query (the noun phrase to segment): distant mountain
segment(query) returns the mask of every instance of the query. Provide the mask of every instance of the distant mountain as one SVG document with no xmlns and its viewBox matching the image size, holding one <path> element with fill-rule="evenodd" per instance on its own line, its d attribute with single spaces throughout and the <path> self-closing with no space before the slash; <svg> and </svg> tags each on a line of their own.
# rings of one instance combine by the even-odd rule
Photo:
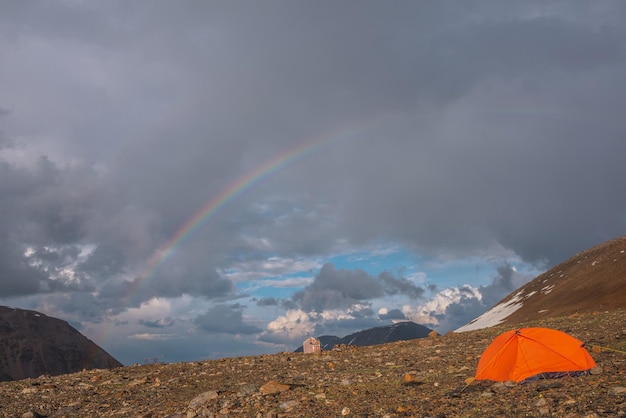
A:
<svg viewBox="0 0 626 418">
<path fill-rule="evenodd" d="M 98 368 L 103 369 L 122 366 L 122 364 L 63 320 L 47 316 L 39 312 L 12 308 L 0 306 L 0 380 L 4 381 L 38 377 L 42 375 L 54 375 L 70 373 L 88 369 Z"/>
<path fill-rule="evenodd" d="M 342 344 L 342 338 L 335 336 L 330 336 L 327 335 L 318 337 L 321 347 L 322 350 L 328 350 L 332 349 L 333 346 L 337 345 Z M 303 351 L 303 347 L 301 346 L 295 351 L 297 352 L 301 352 Z"/>
<path fill-rule="evenodd" d="M 358 346 L 369 346 L 427 337 L 432 330 L 422 325 L 417 324 L 413 322 L 405 321 L 386 326 L 377 327 L 357 332 L 346 336 L 342 338 L 334 336 L 324 336 L 318 337 L 323 350 L 330 350 L 336 345 L 344 344 Z M 294 352 L 302 352 L 304 347 L 300 346 Z"/>
<path fill-rule="evenodd" d="M 460 332 L 484 328 L 499 324 L 512 325 L 533 320 L 551 317 L 564 316 L 582 312 L 601 311 L 626 308 L 626 235 L 585 250 L 537 277 L 503 299 L 482 315 L 455 331 Z"/>
</svg>

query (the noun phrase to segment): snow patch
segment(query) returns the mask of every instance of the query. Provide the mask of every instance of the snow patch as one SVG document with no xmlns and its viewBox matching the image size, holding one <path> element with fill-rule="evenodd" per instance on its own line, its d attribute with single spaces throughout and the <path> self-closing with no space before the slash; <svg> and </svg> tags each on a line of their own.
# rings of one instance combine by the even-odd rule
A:
<svg viewBox="0 0 626 418">
<path fill-rule="evenodd" d="M 494 307 L 467 324 L 454 331 L 457 332 L 463 332 L 492 327 L 501 323 L 508 317 L 523 306 L 521 292 L 518 292 L 507 302 Z"/>
<path fill-rule="evenodd" d="M 556 286 L 553 284 L 545 286 L 541 290 L 541 292 L 545 295 L 549 294 L 554 288 Z"/>
</svg>

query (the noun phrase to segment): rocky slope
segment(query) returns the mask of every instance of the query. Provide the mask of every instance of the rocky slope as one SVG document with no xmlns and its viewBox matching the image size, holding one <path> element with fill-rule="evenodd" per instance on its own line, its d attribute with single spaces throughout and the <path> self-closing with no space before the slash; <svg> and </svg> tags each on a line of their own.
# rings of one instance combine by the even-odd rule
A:
<svg viewBox="0 0 626 418">
<path fill-rule="evenodd" d="M 54 375 L 75 372 L 85 369 L 118 367 L 122 365 L 102 349 L 77 331 L 66 322 L 59 319 L 50 317 L 38 312 L 0 306 L 0 380 L 13 380 L 44 375 Z"/>
<path fill-rule="evenodd" d="M 626 416 L 626 310 L 613 310 L 532 321 L 525 326 L 544 326 L 562 330 L 585 342 L 599 367 L 589 376 L 538 381 L 520 385 L 478 381 L 467 383 L 474 374 L 480 355 L 494 337 L 511 328 L 506 326 L 373 346 L 329 351 L 317 354 L 288 353 L 175 364 L 157 364 L 88 371 L 65 375 L 0 383 L 0 416 L 11 417 L 31 416 L 66 417 L 273 417 L 495 417 L 506 416 L 613 417 Z"/>
<path fill-rule="evenodd" d="M 484 314 L 460 329 L 460 331 L 483 328 L 498 324 L 512 325 L 527 321 L 606 309 L 626 308 L 626 235 L 606 242 L 579 253 L 537 277 L 505 298 Z"/>
</svg>

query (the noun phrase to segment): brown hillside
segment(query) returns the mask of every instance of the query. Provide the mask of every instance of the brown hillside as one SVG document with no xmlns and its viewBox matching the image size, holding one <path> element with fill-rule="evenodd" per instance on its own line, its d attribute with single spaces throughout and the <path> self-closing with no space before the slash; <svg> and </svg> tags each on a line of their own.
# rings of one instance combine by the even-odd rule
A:
<svg viewBox="0 0 626 418">
<path fill-rule="evenodd" d="M 534 279 L 499 302 L 490 312 L 507 305 L 518 308 L 500 323 L 510 325 L 545 318 L 562 316 L 588 312 L 626 308 L 626 235 L 606 242 L 579 253 Z"/>
<path fill-rule="evenodd" d="M 93 342 L 81 334 L 66 322 L 56 318 L 50 317 L 38 312 L 0 306 L 0 380 L 14 380 L 45 375 L 55 375 L 79 371 L 85 369 L 119 367 L 121 364 Z"/>
</svg>

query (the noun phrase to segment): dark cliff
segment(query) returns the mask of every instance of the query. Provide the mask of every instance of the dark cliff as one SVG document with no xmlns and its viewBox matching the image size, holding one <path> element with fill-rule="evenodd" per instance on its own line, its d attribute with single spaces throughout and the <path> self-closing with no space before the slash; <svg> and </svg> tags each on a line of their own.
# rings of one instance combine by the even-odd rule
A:
<svg viewBox="0 0 626 418">
<path fill-rule="evenodd" d="M 50 317 L 38 312 L 0 306 L 0 380 L 15 380 L 36 377 L 43 375 L 56 375 L 97 368 L 102 369 L 117 367 L 123 365 L 66 322 L 59 319 Z"/>
</svg>

